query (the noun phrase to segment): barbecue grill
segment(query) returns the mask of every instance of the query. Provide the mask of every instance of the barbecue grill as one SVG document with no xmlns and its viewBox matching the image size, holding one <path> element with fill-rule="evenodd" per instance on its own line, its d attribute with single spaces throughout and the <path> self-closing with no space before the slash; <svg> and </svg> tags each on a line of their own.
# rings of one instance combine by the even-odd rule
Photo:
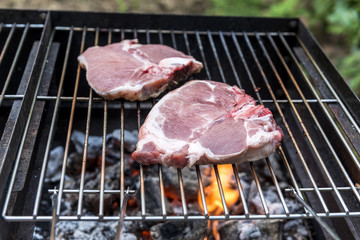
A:
<svg viewBox="0 0 360 240">
<path fill-rule="evenodd" d="M 125 221 L 171 221 L 281 219 L 316 219 L 312 223 L 320 236 L 329 236 L 326 227 L 332 229 L 344 239 L 360 239 L 360 162 L 360 102 L 344 81 L 323 52 L 315 39 L 299 19 L 288 18 L 284 19 L 126 14 L 14 10 L 0 10 L 0 91 L 0 133 L 2 137 L 0 145 L 0 203 L 2 214 L 0 221 L 1 239 L 6 239 L 10 236 L 26 236 L 31 239 L 33 227 L 36 222 L 49 222 L 54 228 L 57 221 L 119 221 L 121 216 L 108 215 L 104 205 L 104 195 L 117 195 L 122 203 L 126 192 L 124 169 L 124 129 L 139 129 L 156 99 L 143 102 L 105 101 L 90 89 L 85 79 L 85 71 L 80 69 L 77 58 L 87 47 L 112 43 L 125 39 L 137 38 L 142 43 L 159 43 L 171 46 L 203 62 L 204 68 L 195 78 L 222 81 L 242 88 L 257 101 L 272 110 L 277 123 L 284 131 L 284 139 L 276 154 L 281 157 L 281 169 L 288 179 L 288 186 L 280 186 L 270 160 L 263 159 L 271 176 L 272 184 L 276 189 L 284 213 L 272 214 L 268 209 L 254 163 L 248 163 L 264 209 L 264 214 L 252 214 L 247 205 L 236 165 L 232 167 L 244 214 L 234 215 L 229 211 L 217 165 L 213 166 L 218 184 L 223 210 L 222 214 L 212 214 L 208 212 L 203 180 L 200 167 L 196 166 L 200 197 L 204 209 L 201 214 L 193 215 L 187 209 L 187 194 L 184 190 L 183 171 L 177 170 L 179 184 L 182 214 L 172 215 L 167 214 L 162 165 L 150 167 L 139 166 L 139 187 L 141 215 L 125 215 Z M 121 129 L 119 189 L 105 189 L 106 134 L 116 127 Z M 74 129 L 82 129 L 85 133 L 83 162 L 79 173 L 81 180 L 77 188 L 65 188 L 65 176 L 68 156 L 71 148 L 70 137 Z M 88 140 L 90 133 L 103 137 L 100 164 L 100 189 L 86 189 L 84 185 Z M 144 175 L 148 168 L 157 168 L 160 191 L 161 214 L 150 214 L 146 206 L 148 197 L 145 193 Z M 65 147 L 59 186 L 49 189 L 44 182 L 51 149 L 59 144 Z M 90 194 L 99 195 L 98 212 L 92 216 L 83 214 L 83 200 Z M 75 195 L 78 202 L 74 210 L 77 214 L 63 215 L 61 209 L 67 194 Z M 290 193 L 304 205 L 302 213 L 292 213 L 283 197 Z M 52 199 L 54 209 L 48 214 L 40 214 L 42 199 Z M 137 190 L 129 188 L 128 193 L 133 193 Z"/>
</svg>

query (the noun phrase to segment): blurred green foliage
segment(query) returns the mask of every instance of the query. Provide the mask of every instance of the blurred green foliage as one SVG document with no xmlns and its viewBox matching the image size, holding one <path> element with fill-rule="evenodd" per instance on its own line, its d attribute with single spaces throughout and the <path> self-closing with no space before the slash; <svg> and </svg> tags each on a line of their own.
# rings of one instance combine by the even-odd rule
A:
<svg viewBox="0 0 360 240">
<path fill-rule="evenodd" d="M 302 17 L 318 39 L 325 39 L 344 53 L 334 57 L 334 63 L 344 78 L 348 81 L 350 86 L 359 97 L 360 95 L 360 76 L 359 72 L 360 60 L 360 1 L 356 0 L 283 0 L 279 1 L 271 0 L 250 0 L 246 1 L 228 0 L 210 0 L 211 6 L 206 12 L 207 14 L 222 15 L 245 16 L 291 17 Z"/>
</svg>

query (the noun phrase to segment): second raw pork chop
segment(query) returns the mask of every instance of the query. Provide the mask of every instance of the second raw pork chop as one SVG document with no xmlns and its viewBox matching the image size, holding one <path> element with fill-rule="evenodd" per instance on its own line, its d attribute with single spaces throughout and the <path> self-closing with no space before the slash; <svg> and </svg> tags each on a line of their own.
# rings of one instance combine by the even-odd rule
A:
<svg viewBox="0 0 360 240">
<path fill-rule="evenodd" d="M 81 66 L 87 70 L 86 77 L 89 84 L 99 95 L 109 100 L 119 98 L 124 98 L 131 101 L 138 100 L 142 101 L 151 97 L 155 97 L 167 89 L 170 85 L 174 85 L 186 79 L 192 74 L 200 72 L 203 66 L 200 62 L 196 61 L 194 58 L 165 45 L 153 44 L 144 45 L 138 44 L 137 40 L 123 40 L 123 41 L 102 47 L 96 46 L 88 49 L 77 58 Z"/>
<path fill-rule="evenodd" d="M 180 88 L 173 91 L 164 96 L 153 108 L 147 117 L 139 132 L 139 140 L 136 151 L 132 155 L 135 160 L 146 165 L 158 163 L 179 168 L 196 164 L 215 164 L 236 163 L 261 159 L 273 153 L 282 140 L 283 134 L 280 128 L 276 124 L 270 110 L 261 105 L 257 105 L 253 98 L 237 87 L 218 82 L 194 80 L 189 82 Z"/>
</svg>

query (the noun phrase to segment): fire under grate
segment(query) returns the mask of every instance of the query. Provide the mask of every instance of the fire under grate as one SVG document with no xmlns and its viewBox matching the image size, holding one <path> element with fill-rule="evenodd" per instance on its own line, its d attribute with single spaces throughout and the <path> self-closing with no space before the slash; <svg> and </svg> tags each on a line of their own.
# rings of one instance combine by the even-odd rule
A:
<svg viewBox="0 0 360 240">
<path fill-rule="evenodd" d="M 0 57 L 0 69 L 7 78 L 1 85 L 0 107 L 2 114 L 0 132 L 3 136 L 1 144 L 2 170 L 7 169 L 8 173 L 1 172 L 2 182 L 0 190 L 4 203 L 1 216 L 7 221 L 23 222 L 30 221 L 116 221 L 120 219 L 119 211 L 108 214 L 107 207 L 116 207 L 120 210 L 128 186 L 130 194 L 140 196 L 135 200 L 139 212 L 126 211 L 125 221 L 158 221 L 288 219 L 360 217 L 359 163 L 360 135 L 359 118 L 353 111 L 359 104 L 354 96 L 344 97 L 348 90 L 346 86 L 339 86 L 334 82 L 337 78 L 336 72 L 323 56 L 309 33 L 304 30 L 302 24 L 294 20 L 286 20 L 289 31 L 272 27 L 267 31 L 260 29 L 231 31 L 215 26 L 205 30 L 170 28 L 148 27 L 103 27 L 83 26 L 77 22 L 57 24 L 56 13 L 49 12 L 42 16 L 44 23 L 15 23 L 3 22 L 0 27 L 0 44 L 2 51 Z M 139 129 L 147 114 L 158 99 L 143 102 L 105 101 L 94 93 L 87 85 L 84 70 L 80 69 L 76 57 L 90 46 L 108 44 L 132 38 L 138 38 L 140 43 L 158 43 L 168 45 L 192 56 L 204 64 L 204 69 L 192 79 L 208 79 L 220 81 L 241 87 L 258 102 L 271 110 L 277 123 L 283 130 L 285 135 L 282 144 L 272 156 L 257 162 L 228 166 L 237 195 L 236 202 L 241 202 L 241 210 L 236 215 L 227 203 L 228 199 L 221 171 L 222 166 L 193 167 L 198 189 L 198 205 L 202 206 L 200 212 L 194 214 L 184 181 L 184 176 L 189 170 L 174 170 L 178 180 L 176 193 L 180 203 L 177 210 L 169 210 L 168 196 L 164 173 L 167 169 L 160 165 L 147 167 L 130 163 L 129 148 L 124 145 L 132 141 L 126 134 Z M 74 151 L 73 139 L 75 130 L 83 131 L 82 158 L 78 163 L 77 175 L 79 181 L 77 186 L 67 184 L 69 158 Z M 119 159 L 118 188 L 106 188 L 108 160 L 110 134 L 116 135 L 117 143 L 110 148 L 117 148 Z M 87 188 L 86 179 L 89 168 L 89 147 L 94 136 L 98 137 L 100 150 L 95 165 L 98 169 L 97 188 Z M 261 213 L 252 211 L 244 190 L 239 167 L 249 171 L 262 207 Z M 46 181 L 50 155 L 57 146 L 63 147 L 57 185 L 49 187 Z M 213 179 L 217 184 L 217 194 L 221 202 L 221 210 L 216 212 L 209 210 L 207 200 L 209 171 L 213 171 Z M 147 205 L 150 197 L 146 190 L 149 186 L 145 178 L 150 172 L 154 173 L 160 212 L 154 213 Z M 260 171 L 267 171 L 266 183 L 270 184 L 277 196 L 280 211 L 272 211 L 264 189 L 264 178 Z M 25 214 L 17 214 L 17 198 L 25 187 L 33 189 Z M 97 211 L 90 214 L 84 211 L 84 200 L 95 195 Z M 53 200 L 53 210 L 48 214 L 41 214 L 43 199 Z M 293 207 L 287 199 L 304 199 L 301 210 L 293 211 Z M 75 197 L 71 213 L 62 211 L 68 200 Z M 110 206 L 106 203 L 109 196 L 114 196 L 118 205 Z M 36 165 L 37 174 L 28 177 L 27 169 L 32 169 L 32 164 Z M 128 178 L 138 180 L 138 187 L 128 183 Z M 285 182 L 279 179 L 279 175 L 284 175 Z M 275 158 L 279 166 L 273 167 Z"/>
</svg>

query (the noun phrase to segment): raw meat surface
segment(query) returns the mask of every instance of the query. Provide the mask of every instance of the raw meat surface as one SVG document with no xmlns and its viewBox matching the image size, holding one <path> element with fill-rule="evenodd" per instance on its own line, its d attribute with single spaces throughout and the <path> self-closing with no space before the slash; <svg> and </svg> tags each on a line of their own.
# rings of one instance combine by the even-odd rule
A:
<svg viewBox="0 0 360 240">
<path fill-rule="evenodd" d="M 237 87 L 232 87 L 226 84 L 212 81 L 194 80 L 167 94 L 153 107 L 146 119 L 139 132 L 139 140 L 136 151 L 131 155 L 135 160 L 146 165 L 158 163 L 179 168 L 196 164 L 215 164 L 236 163 L 261 159 L 273 153 L 282 140 L 283 134 L 280 128 L 276 124 L 270 110 L 261 105 L 257 105 L 253 98 Z"/>
<path fill-rule="evenodd" d="M 186 79 L 192 74 L 197 73 L 202 69 L 203 65 L 192 57 L 184 54 L 168 46 L 155 44 L 142 45 L 136 40 L 123 40 L 123 41 L 102 47 L 98 46 L 91 47 L 78 57 L 81 66 L 87 70 L 86 77 L 89 84 L 99 95 L 109 100 L 119 98 L 124 98 L 131 101 L 138 100 L 142 101 L 151 97 L 155 97 L 167 89 L 170 85 L 174 85 Z"/>
</svg>

